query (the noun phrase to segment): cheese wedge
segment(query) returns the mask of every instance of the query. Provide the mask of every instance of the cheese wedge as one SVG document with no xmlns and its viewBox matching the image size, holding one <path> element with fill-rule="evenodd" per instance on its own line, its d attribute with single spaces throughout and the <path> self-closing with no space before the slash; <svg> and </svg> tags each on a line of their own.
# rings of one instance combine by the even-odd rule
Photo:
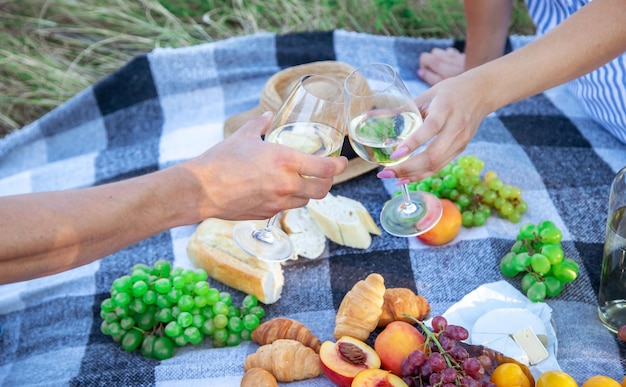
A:
<svg viewBox="0 0 626 387">
<path fill-rule="evenodd" d="M 520 341 L 527 342 L 521 337 L 531 331 L 540 343 L 541 347 L 545 350 L 544 344 L 547 340 L 546 327 L 540 318 L 533 313 L 525 309 L 519 308 L 501 308 L 490 311 L 479 318 L 475 323 L 470 332 L 470 344 L 482 345 L 490 348 L 527 365 L 532 365 L 549 357 L 537 352 L 536 343 L 527 345 L 524 347 L 534 347 L 529 354 L 515 339 L 514 335 L 519 332 Z M 545 341 L 541 344 L 540 336 Z"/>
<path fill-rule="evenodd" d="M 512 337 L 515 341 L 522 349 L 528 357 L 529 363 L 531 365 L 535 365 L 549 357 L 549 353 L 541 341 L 533 331 L 532 327 L 528 326 L 528 327 L 523 328 L 513 334 Z"/>
</svg>

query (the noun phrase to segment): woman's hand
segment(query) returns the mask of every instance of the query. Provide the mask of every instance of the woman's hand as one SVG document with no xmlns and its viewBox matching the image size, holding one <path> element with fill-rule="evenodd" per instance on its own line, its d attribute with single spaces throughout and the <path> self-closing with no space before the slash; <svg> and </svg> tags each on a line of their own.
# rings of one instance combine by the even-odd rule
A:
<svg viewBox="0 0 626 387">
<path fill-rule="evenodd" d="M 396 158 L 414 151 L 424 144 L 428 143 L 425 149 L 401 164 L 391 167 L 387 167 L 378 174 L 378 178 L 400 178 L 402 182 L 417 181 L 435 173 L 445 166 L 464 150 L 476 132 L 482 120 L 490 111 L 481 99 L 485 94 L 476 85 L 481 85 L 480 81 L 475 83 L 472 76 L 463 76 L 464 80 L 459 77 L 452 78 L 439 82 L 414 100 L 417 104 L 425 119 L 421 127 L 401 144 L 391 157 Z"/>
<path fill-rule="evenodd" d="M 420 54 L 419 61 L 419 67 L 417 71 L 418 77 L 428 84 L 433 85 L 445 79 L 461 74 L 465 69 L 465 55 L 454 48 L 452 47 L 446 49 L 434 48 L 431 52 L 427 52 Z"/>
</svg>

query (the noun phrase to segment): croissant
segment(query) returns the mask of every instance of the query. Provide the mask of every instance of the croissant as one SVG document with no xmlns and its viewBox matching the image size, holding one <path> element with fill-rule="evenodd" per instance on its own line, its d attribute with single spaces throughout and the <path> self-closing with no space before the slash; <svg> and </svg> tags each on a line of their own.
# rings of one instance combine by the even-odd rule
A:
<svg viewBox="0 0 626 387">
<path fill-rule="evenodd" d="M 240 387 L 279 387 L 276 379 L 271 373 L 264 369 L 259 367 L 255 367 L 248 370 L 244 375 L 240 383 Z"/>
<path fill-rule="evenodd" d="M 337 341 L 344 336 L 350 336 L 360 340 L 365 341 L 376 327 L 380 316 L 381 316 L 385 290 L 384 281 L 383 277 L 377 273 L 372 273 L 367 278 L 356 283 L 353 287 L 344 297 L 339 307 L 336 317 L 334 336 Z"/>
<path fill-rule="evenodd" d="M 258 367 L 262 368 L 273 374 L 277 381 L 282 382 L 288 382 L 316 377 L 322 374 L 321 362 L 317 353 L 311 348 L 306 346 L 298 341 L 289 339 L 278 339 L 272 343 L 264 345 L 258 348 L 256 352 L 248 355 L 244 362 L 244 370 L 247 371 L 253 368 Z"/>
<path fill-rule="evenodd" d="M 428 302 L 423 296 L 417 295 L 410 289 L 406 288 L 389 288 L 385 290 L 384 301 L 382 308 L 382 314 L 379 319 L 377 326 L 384 327 L 391 322 L 397 320 L 404 321 L 408 323 L 415 323 L 412 319 L 405 316 L 407 314 L 418 320 L 422 320 L 427 317 L 430 312 L 430 306 Z"/>
<path fill-rule="evenodd" d="M 253 341 L 260 345 L 264 345 L 269 344 L 278 339 L 291 339 L 296 340 L 311 348 L 318 354 L 321 344 L 320 339 L 316 336 L 303 324 L 298 321 L 289 318 L 279 317 L 264 322 L 252 331 L 251 337 Z"/>
</svg>

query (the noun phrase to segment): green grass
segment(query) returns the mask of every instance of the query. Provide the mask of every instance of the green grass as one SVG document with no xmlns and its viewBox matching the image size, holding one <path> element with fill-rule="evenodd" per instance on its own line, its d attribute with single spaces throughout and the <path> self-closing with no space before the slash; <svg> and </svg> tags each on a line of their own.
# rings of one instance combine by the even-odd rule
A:
<svg viewBox="0 0 626 387">
<path fill-rule="evenodd" d="M 26 125 L 112 72 L 137 55 L 148 52 L 157 47 L 183 47 L 263 31 L 281 33 L 319 30 L 342 29 L 381 35 L 397 35 L 417 37 L 462 37 L 464 29 L 462 5 L 458 0 L 319 0 L 80 0 L 0 0 L 0 82 L 0 136 Z M 511 33 L 532 35 L 534 28 L 525 10 L 523 0 L 516 0 L 515 14 L 511 26 Z"/>
</svg>

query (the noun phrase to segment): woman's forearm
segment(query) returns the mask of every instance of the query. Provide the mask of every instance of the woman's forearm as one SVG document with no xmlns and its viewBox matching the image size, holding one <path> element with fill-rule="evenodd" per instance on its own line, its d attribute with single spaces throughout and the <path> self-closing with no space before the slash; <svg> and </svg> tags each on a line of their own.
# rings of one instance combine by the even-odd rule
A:
<svg viewBox="0 0 626 387">
<path fill-rule="evenodd" d="M 594 0 L 539 39 L 507 55 L 466 73 L 466 75 L 478 82 L 489 97 L 486 102 L 492 111 L 508 104 L 528 97 L 579 77 L 601 66 L 626 51 L 626 0 Z"/>
<path fill-rule="evenodd" d="M 504 48 L 506 43 L 513 4 L 512 0 L 464 0 L 464 9 L 467 26 L 466 31 L 465 64 L 465 71 L 488 62 L 499 57 L 503 54 Z"/>
</svg>

